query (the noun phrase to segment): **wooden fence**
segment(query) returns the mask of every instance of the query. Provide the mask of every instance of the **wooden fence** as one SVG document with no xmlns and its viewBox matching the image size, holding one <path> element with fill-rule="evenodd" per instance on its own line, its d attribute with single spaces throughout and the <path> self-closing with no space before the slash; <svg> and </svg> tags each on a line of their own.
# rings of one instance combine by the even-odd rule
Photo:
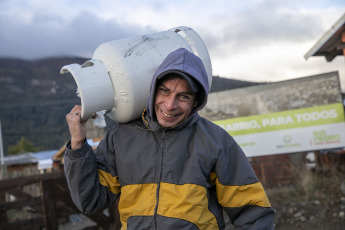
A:
<svg viewBox="0 0 345 230">
<path fill-rule="evenodd" d="M 23 230 L 33 230 L 37 229 L 54 230 L 58 230 L 60 222 L 66 222 L 71 214 L 78 214 L 79 212 L 73 203 L 70 194 L 65 177 L 62 169 L 55 169 L 49 173 L 21 177 L 9 179 L 0 180 L 0 229 Z M 104 212 L 99 212 L 91 216 L 87 217 L 97 224 L 87 228 L 88 230 L 93 229 L 98 230 L 119 229 L 120 226 L 117 211 L 117 204 L 112 204 L 109 209 L 107 214 Z M 39 186 L 40 194 L 31 194 L 25 191 L 25 187 L 34 185 Z M 22 217 L 13 218 L 13 213 L 20 212 L 30 213 Z"/>
</svg>

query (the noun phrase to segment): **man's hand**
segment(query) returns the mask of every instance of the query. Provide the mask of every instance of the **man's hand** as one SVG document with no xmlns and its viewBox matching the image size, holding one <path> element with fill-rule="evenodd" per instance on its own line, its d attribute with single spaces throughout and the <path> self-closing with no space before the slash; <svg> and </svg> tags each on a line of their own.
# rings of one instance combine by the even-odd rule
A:
<svg viewBox="0 0 345 230">
<path fill-rule="evenodd" d="M 71 111 L 70 113 L 66 115 L 66 119 L 68 124 L 71 138 L 71 150 L 81 148 L 86 137 L 86 124 L 87 120 L 83 121 L 81 119 L 81 107 L 80 105 L 76 105 Z"/>
</svg>

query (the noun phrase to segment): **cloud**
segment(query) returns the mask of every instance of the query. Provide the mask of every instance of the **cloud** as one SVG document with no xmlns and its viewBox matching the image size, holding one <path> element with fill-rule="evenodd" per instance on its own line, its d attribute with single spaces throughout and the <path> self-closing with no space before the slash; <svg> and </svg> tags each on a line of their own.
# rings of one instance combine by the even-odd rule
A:
<svg viewBox="0 0 345 230">
<path fill-rule="evenodd" d="M 224 44 L 228 44 L 233 52 L 243 52 L 254 47 L 262 47 L 269 46 L 276 43 L 285 43 L 287 45 L 309 41 L 319 35 L 324 31 L 321 25 L 321 18 L 310 12 L 297 12 L 286 6 L 275 5 L 273 4 L 268 7 L 266 1 L 253 7 L 245 9 L 235 14 L 223 18 L 222 28 L 218 28 L 218 31 L 222 31 L 218 36 L 215 34 L 207 37 L 212 42 L 208 42 L 211 47 L 224 54 Z"/>
<path fill-rule="evenodd" d="M 1 0 L 0 5 L 0 56 L 8 56 L 24 58 L 37 58 L 60 55 L 80 56 L 90 58 L 98 45 L 108 41 L 157 32 L 165 30 L 178 26 L 188 26 L 194 29 L 203 39 L 209 51 L 213 65 L 214 74 L 226 77 L 230 77 L 248 80 L 278 80 L 296 77 L 325 70 L 343 69 L 339 61 L 334 64 L 327 63 L 320 57 L 313 57 L 307 61 L 303 60 L 304 55 L 344 12 L 345 3 L 341 0 L 330 2 L 326 0 L 316 0 L 311 4 L 309 0 L 288 0 L 284 1 L 268 0 L 230 1 L 226 0 L 206 1 L 161 1 L 153 0 L 143 1 L 129 0 L 123 1 L 105 0 L 95 1 L 87 0 L 65 1 L 24 0 L 20 1 Z"/>
<path fill-rule="evenodd" d="M 131 36 L 149 31 L 149 28 L 144 28 L 134 25 L 122 25 L 113 20 L 104 20 L 92 13 L 83 11 L 79 13 L 72 21 L 55 15 L 49 15 L 44 13 L 36 14 L 24 23 L 17 20 L 10 20 L 0 16 L 1 25 L 0 46 L 0 56 L 6 56 L 26 58 L 39 58 L 58 55 L 65 55 L 91 57 L 98 45 L 105 42 Z"/>
</svg>

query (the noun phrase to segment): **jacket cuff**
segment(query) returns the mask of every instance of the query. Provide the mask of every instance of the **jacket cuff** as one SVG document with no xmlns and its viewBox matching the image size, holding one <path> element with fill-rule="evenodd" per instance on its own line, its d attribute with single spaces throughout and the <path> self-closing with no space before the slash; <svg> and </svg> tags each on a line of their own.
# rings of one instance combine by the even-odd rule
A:
<svg viewBox="0 0 345 230">
<path fill-rule="evenodd" d="M 71 141 L 68 141 L 67 145 L 66 143 L 65 157 L 67 157 L 71 159 L 71 160 L 79 158 L 84 157 L 89 150 L 92 149 L 91 146 L 87 143 L 86 139 L 85 139 L 81 148 L 72 150 L 71 147 Z"/>
</svg>

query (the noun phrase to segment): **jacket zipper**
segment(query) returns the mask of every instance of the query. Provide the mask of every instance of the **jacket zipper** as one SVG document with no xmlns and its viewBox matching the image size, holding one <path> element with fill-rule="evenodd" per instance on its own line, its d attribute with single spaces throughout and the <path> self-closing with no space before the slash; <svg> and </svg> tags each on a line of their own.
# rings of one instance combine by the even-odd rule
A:
<svg viewBox="0 0 345 230">
<path fill-rule="evenodd" d="M 165 145 L 166 134 L 164 129 L 162 129 L 161 133 L 163 134 L 161 135 L 162 139 L 161 146 L 157 161 L 158 172 L 157 175 L 158 175 L 157 182 L 156 199 L 156 204 L 154 212 L 153 221 L 153 225 L 155 230 L 156 228 L 156 218 L 158 206 L 159 200 L 159 194 L 161 178 L 163 163 L 163 157 Z"/>
</svg>

